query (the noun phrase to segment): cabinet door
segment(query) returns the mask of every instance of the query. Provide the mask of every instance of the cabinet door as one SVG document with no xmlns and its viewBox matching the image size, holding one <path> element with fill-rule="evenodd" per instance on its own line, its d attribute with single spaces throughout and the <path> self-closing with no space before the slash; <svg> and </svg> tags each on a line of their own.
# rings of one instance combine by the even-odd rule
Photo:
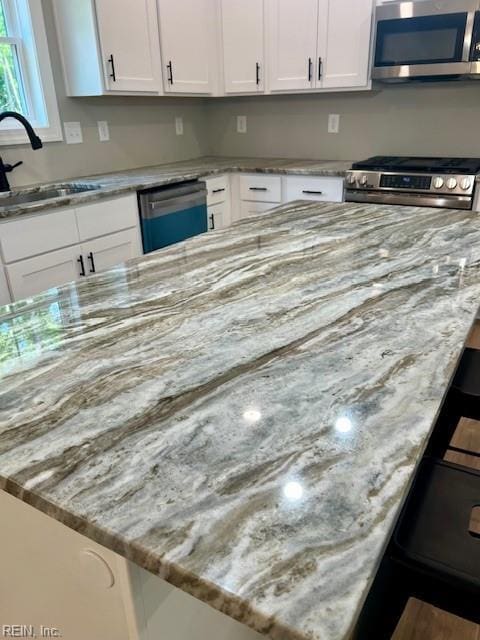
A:
<svg viewBox="0 0 480 640">
<path fill-rule="evenodd" d="M 164 88 L 166 92 L 207 94 L 213 91 L 212 65 L 210 52 L 213 40 L 214 4 L 209 0 L 158 0 L 162 54 L 164 73 Z"/>
<path fill-rule="evenodd" d="M 113 91 L 151 92 L 158 93 L 161 89 L 161 65 L 157 17 L 155 0 L 96 0 L 97 19 L 105 72 L 106 88 Z"/>
<path fill-rule="evenodd" d="M 66 283 L 79 279 L 81 275 L 81 266 L 79 260 L 81 251 L 78 245 L 16 262 L 5 267 L 12 295 L 15 301 L 37 294 L 50 288 L 60 286 Z"/>
<path fill-rule="evenodd" d="M 230 206 L 228 202 L 222 202 L 224 203 L 212 205 L 208 207 L 208 230 L 211 231 L 223 229 L 229 227 L 231 223 L 231 219 Z"/>
<path fill-rule="evenodd" d="M 88 275 L 109 269 L 130 259 L 141 255 L 139 234 L 137 228 L 133 228 L 90 241 L 82 245 L 82 252 L 84 256 L 87 273 Z"/>
<path fill-rule="evenodd" d="M 8 613 L 12 620 L 26 621 L 36 629 L 38 638 L 43 637 L 40 630 L 42 624 L 55 626 L 64 640 L 138 640 L 137 634 L 129 629 L 129 617 L 132 605 L 128 587 L 127 562 L 119 556 L 18 499 L 0 490 L 0 511 L 2 515 L 2 527 L 0 551 L 0 586 L 2 619 Z"/>
<path fill-rule="evenodd" d="M 267 14 L 267 39 L 269 70 L 269 87 L 272 91 L 283 90 L 310 89 L 314 86 L 315 65 L 317 41 L 318 0 L 266 0 Z"/>
<path fill-rule="evenodd" d="M 263 2 L 259 0 L 221 0 L 224 65 L 225 93 L 259 92 L 264 90 L 264 71 Z"/>
<path fill-rule="evenodd" d="M 253 202 L 245 201 L 240 202 L 240 220 L 251 215 L 266 212 L 279 206 L 277 203 Z"/>
<path fill-rule="evenodd" d="M 6 305 L 10 303 L 11 301 L 10 291 L 9 291 L 5 273 L 4 267 L 0 263 L 0 306 Z"/>
<path fill-rule="evenodd" d="M 327 88 L 361 87 L 368 85 L 369 73 L 370 49 L 373 8 L 372 0 L 319 0 L 318 41 L 318 61 L 320 66 L 317 72 L 317 88 Z"/>
</svg>

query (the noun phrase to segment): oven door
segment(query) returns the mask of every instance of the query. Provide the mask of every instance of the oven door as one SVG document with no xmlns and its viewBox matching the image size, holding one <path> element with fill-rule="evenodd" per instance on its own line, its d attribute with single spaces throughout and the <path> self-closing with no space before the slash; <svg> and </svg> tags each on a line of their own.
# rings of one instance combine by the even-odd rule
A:
<svg viewBox="0 0 480 640">
<path fill-rule="evenodd" d="M 373 78 L 385 80 L 407 80 L 411 78 L 428 78 L 438 76 L 456 76 L 469 73 L 470 69 L 469 57 L 476 9 L 478 9 L 478 0 L 423 0 L 415 2 L 393 2 L 378 6 L 376 14 L 376 39 Z"/>
</svg>

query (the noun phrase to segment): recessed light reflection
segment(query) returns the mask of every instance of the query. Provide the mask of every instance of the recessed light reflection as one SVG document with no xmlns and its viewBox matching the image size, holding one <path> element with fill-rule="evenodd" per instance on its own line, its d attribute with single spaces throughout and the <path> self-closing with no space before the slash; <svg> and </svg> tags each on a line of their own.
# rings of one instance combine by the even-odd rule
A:
<svg viewBox="0 0 480 640">
<path fill-rule="evenodd" d="M 338 432 L 343 433 L 347 433 L 351 431 L 353 427 L 353 423 L 352 422 L 349 418 L 345 416 L 341 416 L 336 420 L 335 424 L 335 428 Z"/>
<path fill-rule="evenodd" d="M 262 415 L 260 411 L 256 409 L 248 409 L 243 413 L 243 417 L 247 422 L 252 424 L 257 422 L 261 419 Z"/>
<path fill-rule="evenodd" d="M 299 482 L 295 481 L 290 481 L 285 484 L 283 488 L 283 492 L 286 498 L 293 501 L 296 501 L 301 499 L 303 495 L 303 487 Z"/>
</svg>

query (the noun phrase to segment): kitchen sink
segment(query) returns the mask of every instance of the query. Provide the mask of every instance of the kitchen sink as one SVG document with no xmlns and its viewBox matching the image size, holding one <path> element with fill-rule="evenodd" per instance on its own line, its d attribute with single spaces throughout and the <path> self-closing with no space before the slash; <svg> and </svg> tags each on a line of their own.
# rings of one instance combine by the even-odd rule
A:
<svg viewBox="0 0 480 640">
<path fill-rule="evenodd" d="M 34 191 L 15 192 L 4 196 L 0 195 L 0 208 L 21 205 L 49 199 L 68 196 L 90 191 L 94 191 L 102 187 L 92 185 L 80 184 L 63 184 L 58 186 Z"/>
</svg>

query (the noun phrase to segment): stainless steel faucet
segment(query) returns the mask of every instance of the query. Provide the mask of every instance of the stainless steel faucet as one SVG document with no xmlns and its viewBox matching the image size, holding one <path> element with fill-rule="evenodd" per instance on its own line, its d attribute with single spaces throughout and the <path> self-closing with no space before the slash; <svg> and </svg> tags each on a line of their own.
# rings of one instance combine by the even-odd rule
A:
<svg viewBox="0 0 480 640">
<path fill-rule="evenodd" d="M 22 115 L 13 111 L 5 111 L 0 114 L 0 122 L 10 117 L 15 119 L 21 123 L 25 129 L 29 138 L 32 149 L 35 150 L 42 148 L 43 145 L 41 139 L 36 134 L 28 120 Z M 22 161 L 13 164 L 4 164 L 2 159 L 0 156 L 0 191 L 2 192 L 11 190 L 7 177 L 7 173 L 11 172 L 13 169 L 22 164 Z"/>
</svg>

